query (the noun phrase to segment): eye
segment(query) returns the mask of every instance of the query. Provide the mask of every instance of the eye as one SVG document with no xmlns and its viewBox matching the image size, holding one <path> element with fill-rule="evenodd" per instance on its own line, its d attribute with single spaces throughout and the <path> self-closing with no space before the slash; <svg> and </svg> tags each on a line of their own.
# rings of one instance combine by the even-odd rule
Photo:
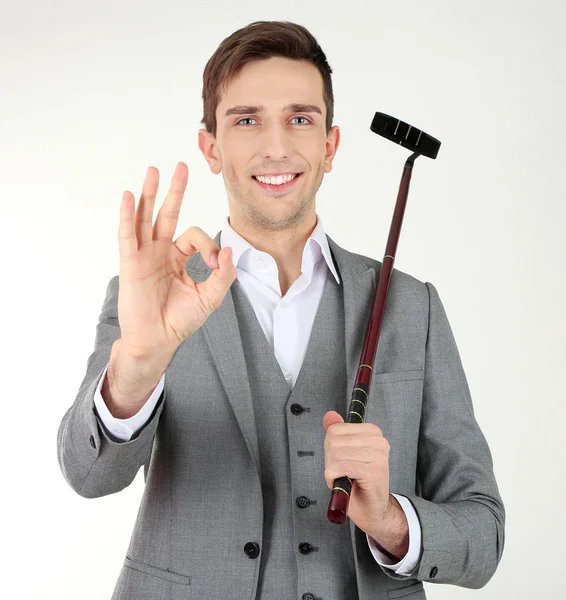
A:
<svg viewBox="0 0 566 600">
<path fill-rule="evenodd" d="M 304 119 L 308 122 L 306 123 L 310 123 L 310 120 L 305 117 L 301 116 L 296 116 L 298 117 L 295 117 L 291 120 L 300 119 Z"/>
<path fill-rule="evenodd" d="M 247 121 L 254 120 L 254 121 L 256 120 L 250 117 L 245 117 L 247 118 L 244 118 L 238 121 L 236 124 L 239 124 L 243 122 L 241 121 Z"/>
</svg>

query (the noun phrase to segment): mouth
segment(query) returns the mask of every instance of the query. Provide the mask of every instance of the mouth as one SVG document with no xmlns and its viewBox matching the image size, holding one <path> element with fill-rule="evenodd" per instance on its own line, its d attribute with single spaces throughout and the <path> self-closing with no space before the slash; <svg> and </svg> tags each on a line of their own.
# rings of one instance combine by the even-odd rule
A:
<svg viewBox="0 0 566 600">
<path fill-rule="evenodd" d="M 280 193 L 285 192 L 291 190 L 297 181 L 302 175 L 302 172 L 297 174 L 289 181 L 278 185 L 276 184 L 263 183 L 256 178 L 256 176 L 252 176 L 252 178 L 256 183 L 259 186 L 264 190 L 270 192 Z"/>
</svg>

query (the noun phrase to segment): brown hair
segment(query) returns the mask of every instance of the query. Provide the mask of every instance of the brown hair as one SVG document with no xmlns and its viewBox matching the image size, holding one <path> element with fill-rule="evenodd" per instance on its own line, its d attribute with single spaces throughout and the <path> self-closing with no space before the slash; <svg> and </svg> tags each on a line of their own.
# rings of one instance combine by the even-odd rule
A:
<svg viewBox="0 0 566 600">
<path fill-rule="evenodd" d="M 221 98 L 221 89 L 225 90 L 230 81 L 247 62 L 278 56 L 299 60 L 304 59 L 314 64 L 322 75 L 323 85 L 323 96 L 326 107 L 326 133 L 328 134 L 332 126 L 334 101 L 331 78 L 332 70 L 323 51 L 314 37 L 306 28 L 298 24 L 286 21 L 255 21 L 233 33 L 222 42 L 206 64 L 203 74 L 203 117 L 201 121 L 207 131 L 216 137 L 216 110 Z"/>
</svg>

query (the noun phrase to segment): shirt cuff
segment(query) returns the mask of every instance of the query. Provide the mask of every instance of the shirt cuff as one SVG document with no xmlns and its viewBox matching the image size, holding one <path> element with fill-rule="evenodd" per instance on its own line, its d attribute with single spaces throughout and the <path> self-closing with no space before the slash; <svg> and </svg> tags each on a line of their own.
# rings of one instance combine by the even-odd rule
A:
<svg viewBox="0 0 566 600">
<path fill-rule="evenodd" d="M 107 365 L 100 379 L 94 394 L 94 403 L 101 421 L 108 430 L 121 441 L 129 441 L 133 435 L 143 427 L 150 418 L 162 392 L 164 387 L 164 383 L 165 373 L 164 373 L 152 394 L 146 402 L 136 414 L 126 419 L 120 419 L 113 416 L 110 412 L 102 396 L 101 391 L 108 367 Z"/>
<path fill-rule="evenodd" d="M 410 576 L 420 562 L 421 556 L 421 548 L 422 532 L 419 520 L 415 510 L 411 503 L 406 497 L 395 494 L 392 494 L 399 502 L 407 518 L 409 530 L 409 548 L 407 553 L 400 562 L 395 563 L 379 550 L 373 538 L 366 534 L 368 544 L 374 558 L 378 564 L 388 569 L 393 570 L 396 574 Z"/>
</svg>

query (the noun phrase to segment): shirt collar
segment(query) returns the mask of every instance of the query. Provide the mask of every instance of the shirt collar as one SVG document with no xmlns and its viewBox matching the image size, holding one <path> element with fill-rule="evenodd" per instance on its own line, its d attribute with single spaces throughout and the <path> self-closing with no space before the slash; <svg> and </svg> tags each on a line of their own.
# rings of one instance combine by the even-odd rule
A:
<svg viewBox="0 0 566 600">
<path fill-rule="evenodd" d="M 334 276 L 338 284 L 340 284 L 340 280 L 334 263 L 320 216 L 317 214 L 317 223 L 306 243 L 303 251 L 301 271 L 311 279 L 315 264 L 320 260 L 321 256 L 325 259 L 327 266 Z M 231 226 L 229 221 L 229 217 L 226 217 L 221 233 L 220 244 L 220 248 L 228 246 L 232 248 L 232 253 L 233 263 L 236 268 L 241 268 L 247 271 L 250 264 L 250 260 L 253 254 L 258 252 L 254 247 L 237 233 Z"/>
</svg>

